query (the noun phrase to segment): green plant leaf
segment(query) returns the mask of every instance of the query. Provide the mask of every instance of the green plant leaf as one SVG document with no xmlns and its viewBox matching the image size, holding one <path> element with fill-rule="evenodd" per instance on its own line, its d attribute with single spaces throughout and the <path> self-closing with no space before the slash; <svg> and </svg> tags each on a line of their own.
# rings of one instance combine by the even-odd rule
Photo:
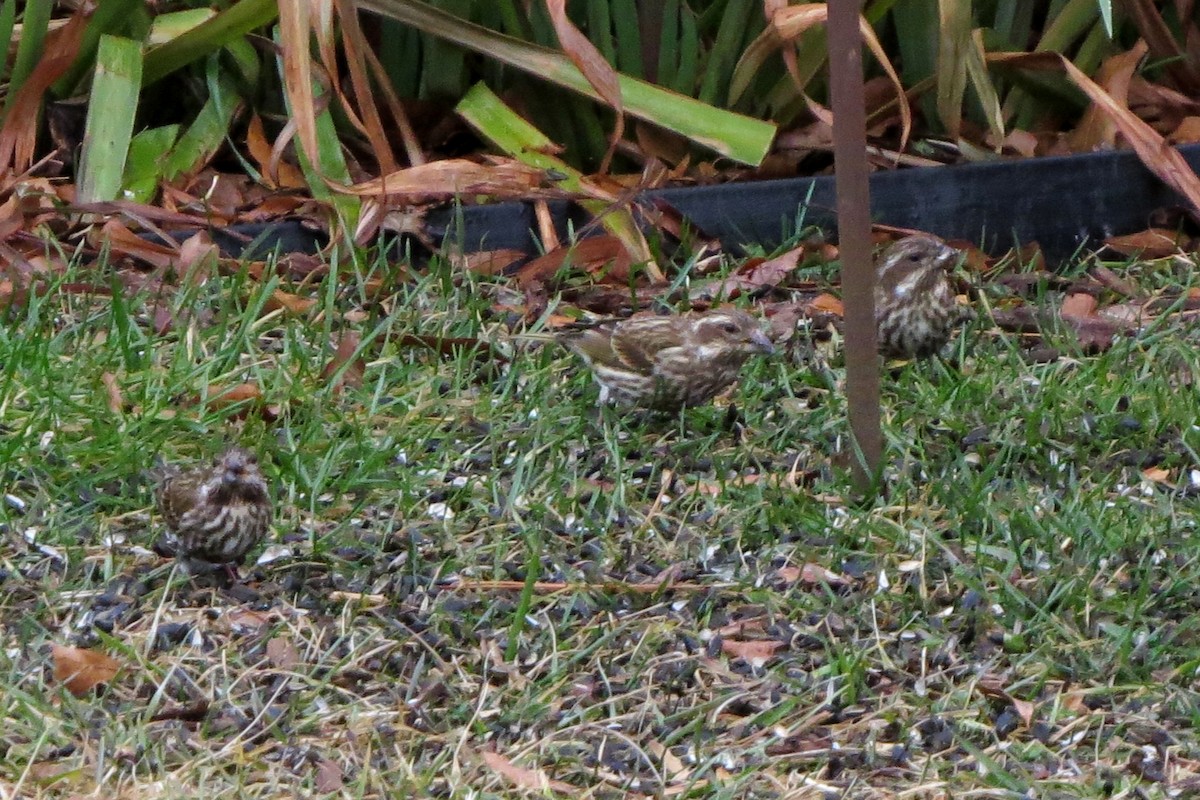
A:
<svg viewBox="0 0 1200 800">
<path fill-rule="evenodd" d="M 86 203 L 118 199 L 141 89 L 142 63 L 141 43 L 128 39 L 106 35 L 101 37 L 97 53 L 97 61 L 88 110 L 77 191 L 79 202 Z"/>
<path fill-rule="evenodd" d="M 621 74 L 619 84 L 627 114 L 663 126 L 740 163 L 759 164 L 774 138 L 775 125 L 729 112 Z M 417 0 L 361 0 L 358 7 L 385 15 L 432 34 L 437 35 L 593 99 L 600 98 L 577 68 L 560 52 L 509 37 L 452 16 Z"/>
</svg>

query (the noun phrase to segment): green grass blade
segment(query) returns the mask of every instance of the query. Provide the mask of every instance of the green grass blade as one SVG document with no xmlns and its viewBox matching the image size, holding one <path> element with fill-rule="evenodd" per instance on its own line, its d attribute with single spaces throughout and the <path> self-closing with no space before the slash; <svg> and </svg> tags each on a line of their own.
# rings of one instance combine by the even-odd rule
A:
<svg viewBox="0 0 1200 800">
<path fill-rule="evenodd" d="M 551 154 L 552 142 L 539 131 L 509 108 L 486 86 L 479 82 L 459 103 L 456 110 L 469 124 L 501 150 L 524 163 L 564 175 L 557 183 L 566 191 L 583 192 L 582 174 Z M 632 216 L 627 210 L 610 208 L 609 202 L 598 200 L 581 200 L 580 204 L 599 218 L 606 229 L 622 241 L 636 260 L 649 260 L 649 255 L 644 240 Z"/>
<path fill-rule="evenodd" d="M 83 33 L 76 58 L 70 69 L 52 86 L 51 93 L 57 97 L 70 96 L 77 92 L 93 68 L 100 39 L 103 34 L 120 35 L 140 41 L 144 40 L 151 25 L 151 19 L 145 3 L 140 0 L 107 0 L 97 5 Z"/>
<path fill-rule="evenodd" d="M 215 52 L 227 43 L 240 38 L 253 31 L 271 24 L 279 16 L 276 0 L 241 0 L 207 21 L 185 32 L 166 44 L 152 49 L 146 54 L 144 84 L 150 85 L 171 73 L 207 55 Z"/>
<path fill-rule="evenodd" d="M 122 182 L 125 196 L 136 202 L 147 203 L 155 196 L 159 180 L 166 157 L 175 143 L 180 129 L 179 125 L 174 124 L 141 131 L 132 138 Z"/>
<path fill-rule="evenodd" d="M 4 0 L 0 5 L 0 41 L 12 41 L 13 31 L 15 26 L 16 0 Z M 0 81 L 6 80 L 9 72 L 9 65 L 6 58 L 4 63 L 0 63 Z"/>
<path fill-rule="evenodd" d="M 45 38 L 47 34 L 53 6 L 52 2 L 34 2 L 25 4 L 16 56 L 9 79 L 8 96 L 10 102 L 32 72 L 42 55 Z"/>
<path fill-rule="evenodd" d="M 194 172 L 201 168 L 224 143 L 235 115 L 241 107 L 242 101 L 232 80 L 223 74 L 209 84 L 216 87 L 186 131 L 172 149 L 163 169 L 163 178 L 172 180 L 181 174 Z"/>
<path fill-rule="evenodd" d="M 97 64 L 88 111 L 78 185 L 78 199 L 84 203 L 117 199 L 131 139 L 141 85 L 142 69 L 141 44 L 132 40 L 110 36 L 102 36 L 97 53 Z"/>
<path fill-rule="evenodd" d="M 646 74 L 641 47 L 642 38 L 638 22 L 638 3 L 633 0 L 612 0 L 612 14 L 616 45 L 616 60 L 612 62 L 619 71 L 637 78 L 644 78 Z"/>
</svg>

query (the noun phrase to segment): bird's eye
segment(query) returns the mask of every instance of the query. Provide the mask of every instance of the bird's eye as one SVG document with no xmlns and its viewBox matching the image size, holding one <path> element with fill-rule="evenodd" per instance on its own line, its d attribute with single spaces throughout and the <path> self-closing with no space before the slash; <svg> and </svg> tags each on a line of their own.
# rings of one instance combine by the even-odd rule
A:
<svg viewBox="0 0 1200 800">
<path fill-rule="evenodd" d="M 737 323 L 731 321 L 723 324 L 722 329 L 727 333 L 734 333 L 738 332 L 739 328 Z"/>
<path fill-rule="evenodd" d="M 917 262 L 921 260 L 920 254 L 916 253 L 911 253 L 907 256 L 907 260 L 913 262 Z"/>
</svg>

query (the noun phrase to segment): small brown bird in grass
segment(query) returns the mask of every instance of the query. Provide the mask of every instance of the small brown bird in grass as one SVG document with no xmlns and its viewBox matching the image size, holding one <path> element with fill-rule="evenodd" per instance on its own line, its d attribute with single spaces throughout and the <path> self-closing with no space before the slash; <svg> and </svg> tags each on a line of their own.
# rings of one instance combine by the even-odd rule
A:
<svg viewBox="0 0 1200 800">
<path fill-rule="evenodd" d="M 886 357 L 910 359 L 933 356 L 949 341 L 955 326 L 971 314 L 956 303 L 955 292 L 949 273 L 959 257 L 959 251 L 928 235 L 913 235 L 896 241 L 884 250 L 878 261 L 875 300 L 879 352 Z"/>
<path fill-rule="evenodd" d="M 736 380 L 744 363 L 755 353 L 773 353 L 774 347 L 753 316 L 738 309 L 722 309 L 704 313 L 664 316 L 643 316 L 605 323 L 559 336 L 562 343 L 586 360 L 601 388 L 601 401 L 662 411 L 676 411 L 682 408 L 706 403 Z"/>
<path fill-rule="evenodd" d="M 157 485 L 156 502 L 169 530 L 164 543 L 191 571 L 205 564 L 222 564 L 227 566 L 232 577 L 248 552 L 265 537 L 272 519 L 272 505 L 266 483 L 253 453 L 234 446 L 205 466 L 167 476 Z"/>
</svg>

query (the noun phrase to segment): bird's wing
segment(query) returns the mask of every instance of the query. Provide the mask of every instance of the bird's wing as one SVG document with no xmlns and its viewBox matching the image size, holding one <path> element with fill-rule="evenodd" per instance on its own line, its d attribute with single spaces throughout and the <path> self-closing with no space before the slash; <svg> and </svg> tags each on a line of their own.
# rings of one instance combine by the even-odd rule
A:
<svg viewBox="0 0 1200 800">
<path fill-rule="evenodd" d="M 196 505 L 197 499 L 197 491 L 202 481 L 196 476 L 190 473 L 183 473 L 168 477 L 159 484 L 156 494 L 159 510 L 169 526 L 174 528 L 184 514 Z"/>
<path fill-rule="evenodd" d="M 604 325 L 558 334 L 559 341 L 565 346 L 591 362 L 596 362 L 607 365 L 620 365 L 620 358 L 612 347 L 610 326 Z"/>
<path fill-rule="evenodd" d="M 629 369 L 648 375 L 652 373 L 659 359 L 668 351 L 685 345 L 687 328 L 679 319 L 670 317 L 642 317 L 628 320 L 617 326 L 611 338 L 612 347 L 623 364 Z"/>
</svg>

